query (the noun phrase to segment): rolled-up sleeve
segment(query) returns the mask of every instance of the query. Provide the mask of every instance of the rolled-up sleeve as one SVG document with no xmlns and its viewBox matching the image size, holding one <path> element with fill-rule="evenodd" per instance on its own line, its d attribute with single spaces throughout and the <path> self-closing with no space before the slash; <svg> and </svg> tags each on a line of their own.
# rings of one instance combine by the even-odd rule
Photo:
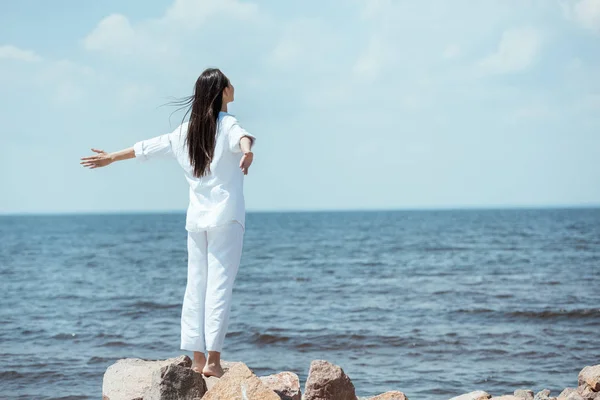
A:
<svg viewBox="0 0 600 400">
<path fill-rule="evenodd" d="M 235 119 L 228 130 L 229 142 L 230 151 L 235 152 L 241 152 L 240 141 L 242 137 L 247 137 L 251 139 L 253 146 L 256 141 L 256 137 L 250 133 L 240 126 L 236 119 Z"/>
<path fill-rule="evenodd" d="M 145 161 L 152 158 L 158 157 L 162 158 L 172 156 L 174 155 L 171 137 L 171 134 L 164 134 L 152 138 L 136 142 L 133 147 L 136 159 L 140 161 Z"/>
</svg>

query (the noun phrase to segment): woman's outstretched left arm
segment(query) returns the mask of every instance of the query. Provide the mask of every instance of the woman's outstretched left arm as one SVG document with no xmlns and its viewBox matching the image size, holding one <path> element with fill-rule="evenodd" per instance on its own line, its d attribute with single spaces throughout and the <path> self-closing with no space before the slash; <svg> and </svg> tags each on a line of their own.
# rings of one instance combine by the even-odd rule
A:
<svg viewBox="0 0 600 400">
<path fill-rule="evenodd" d="M 116 161 L 124 160 L 134 158 L 136 157 L 135 152 L 133 147 L 110 153 L 105 152 L 105 151 L 93 148 L 91 150 L 99 154 L 86 157 L 82 157 L 80 164 L 91 169 L 107 166 Z"/>
</svg>

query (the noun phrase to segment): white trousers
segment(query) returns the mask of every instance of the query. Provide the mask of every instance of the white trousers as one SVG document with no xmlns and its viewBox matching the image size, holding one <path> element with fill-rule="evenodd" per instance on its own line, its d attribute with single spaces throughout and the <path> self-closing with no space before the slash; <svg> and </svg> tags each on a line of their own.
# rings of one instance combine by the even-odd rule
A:
<svg viewBox="0 0 600 400">
<path fill-rule="evenodd" d="M 233 285 L 237 274 L 241 258 L 244 231 L 239 223 L 236 222 L 201 232 L 188 232 L 188 272 L 186 289 L 182 307 L 181 324 L 181 349 L 200 352 L 213 351 L 221 352 L 228 327 Z"/>
</svg>

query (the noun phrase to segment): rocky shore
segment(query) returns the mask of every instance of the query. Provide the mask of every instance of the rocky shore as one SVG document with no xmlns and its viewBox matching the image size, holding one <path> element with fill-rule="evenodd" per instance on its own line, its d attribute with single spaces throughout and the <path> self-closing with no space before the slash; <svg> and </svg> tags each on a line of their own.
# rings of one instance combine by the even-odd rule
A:
<svg viewBox="0 0 600 400">
<path fill-rule="evenodd" d="M 207 378 L 191 369 L 192 361 L 187 355 L 165 360 L 146 360 L 134 358 L 121 359 L 109 367 L 104 374 L 102 392 L 102 400 L 298 400 L 409 400 L 402 391 L 390 391 L 371 397 L 356 397 L 354 385 L 341 367 L 324 360 L 315 360 L 311 362 L 304 390 L 301 391 L 298 377 L 295 373 L 287 371 L 267 376 L 256 376 L 248 366 L 241 362 L 221 361 L 225 373 L 221 378 L 211 377 Z M 491 394 L 484 391 L 476 391 L 457 396 L 450 400 L 600 400 L 600 365 L 583 367 L 577 378 L 577 387 L 568 387 L 555 397 L 546 389 L 536 393 L 526 389 L 516 389 L 513 394 Z"/>
</svg>

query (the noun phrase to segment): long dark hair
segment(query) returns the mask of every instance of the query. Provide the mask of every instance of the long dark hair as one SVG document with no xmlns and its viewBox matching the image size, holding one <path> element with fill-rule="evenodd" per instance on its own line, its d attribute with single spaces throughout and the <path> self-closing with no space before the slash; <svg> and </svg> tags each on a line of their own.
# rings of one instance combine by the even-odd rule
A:
<svg viewBox="0 0 600 400">
<path fill-rule="evenodd" d="M 195 84 L 194 94 L 173 103 L 185 107 L 189 107 L 183 118 L 190 114 L 189 124 L 185 141 L 188 145 L 188 155 L 196 177 L 206 176 L 210 171 L 210 164 L 213 158 L 216 139 L 217 119 L 222 106 L 223 90 L 229 86 L 229 80 L 218 68 L 208 68 L 201 73 Z"/>
</svg>

